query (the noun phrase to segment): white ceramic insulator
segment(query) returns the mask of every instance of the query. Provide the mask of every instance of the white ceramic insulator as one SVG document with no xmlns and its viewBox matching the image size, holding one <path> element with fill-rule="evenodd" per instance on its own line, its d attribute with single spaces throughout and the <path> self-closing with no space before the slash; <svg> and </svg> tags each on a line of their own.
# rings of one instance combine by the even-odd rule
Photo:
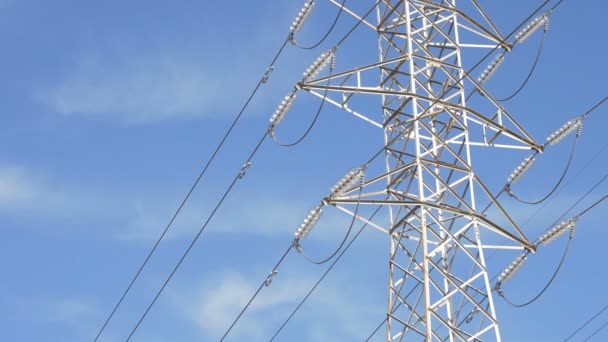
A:
<svg viewBox="0 0 608 342">
<path fill-rule="evenodd" d="M 304 81 L 307 81 L 315 77 L 323 70 L 327 67 L 332 60 L 334 55 L 334 51 L 330 50 L 321 54 L 306 70 L 303 74 Z"/>
<path fill-rule="evenodd" d="M 535 155 L 531 155 L 527 157 L 513 170 L 513 171 L 507 180 L 507 184 L 513 184 L 517 182 L 531 167 L 533 164 L 535 160 Z"/>
<path fill-rule="evenodd" d="M 527 259 L 527 253 L 522 253 L 508 266 L 502 272 L 499 277 L 499 281 L 500 283 L 504 283 L 511 279 L 514 275 L 516 273 L 519 271 Z"/>
<path fill-rule="evenodd" d="M 496 72 L 504 60 L 505 56 L 504 52 L 502 52 L 502 53 L 496 56 L 488 65 L 478 78 L 478 83 L 482 84 L 490 79 Z"/>
<path fill-rule="evenodd" d="M 522 43 L 541 27 L 544 25 L 547 20 L 547 16 L 545 14 L 534 19 L 529 23 L 515 35 L 515 43 Z"/>
<path fill-rule="evenodd" d="M 298 32 L 302 27 L 310 15 L 315 4 L 316 3 L 312 0 L 306 2 L 296 17 L 293 21 L 290 27 L 290 32 L 294 33 Z"/>
<path fill-rule="evenodd" d="M 304 220 L 304 222 L 299 226 L 294 234 L 297 241 L 304 239 L 307 236 L 314 226 L 319 219 L 322 213 L 322 207 L 318 206 L 309 213 Z"/>
<path fill-rule="evenodd" d="M 296 96 L 295 91 L 288 95 L 284 97 L 284 98 L 277 108 L 273 114 L 270 119 L 270 123 L 273 127 L 278 125 L 282 121 L 293 104 L 295 100 Z"/>
<path fill-rule="evenodd" d="M 554 132 L 546 138 L 546 143 L 550 145 L 554 145 L 558 143 L 562 140 L 568 135 L 578 129 L 582 124 L 581 120 L 577 119 L 575 120 L 571 120 L 567 122 Z"/>
<path fill-rule="evenodd" d="M 565 233 L 566 231 L 575 229 L 576 220 L 572 219 L 568 219 L 570 220 L 563 221 L 545 233 L 539 238 L 539 242 L 544 245 L 548 245 L 554 241 L 559 237 Z"/>
<path fill-rule="evenodd" d="M 343 195 L 346 191 L 352 188 L 359 182 L 361 182 L 364 176 L 364 171 L 362 167 L 358 167 L 352 169 L 343 177 L 331 187 L 331 191 L 330 196 L 334 197 Z"/>
</svg>

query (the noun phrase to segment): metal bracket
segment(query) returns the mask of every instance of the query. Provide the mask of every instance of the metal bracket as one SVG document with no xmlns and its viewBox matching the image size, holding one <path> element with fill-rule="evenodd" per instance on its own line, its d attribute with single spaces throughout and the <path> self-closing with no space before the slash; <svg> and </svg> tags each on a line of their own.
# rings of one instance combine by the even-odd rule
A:
<svg viewBox="0 0 608 342">
<path fill-rule="evenodd" d="M 268 287 L 269 286 L 271 285 L 273 279 L 278 273 L 278 271 L 277 270 L 273 270 L 267 277 L 264 282 L 264 286 Z"/>
<path fill-rule="evenodd" d="M 239 173 L 238 179 L 243 179 L 246 174 L 247 169 L 249 169 L 251 165 L 251 162 L 248 162 L 244 164 L 240 172 Z"/>
</svg>

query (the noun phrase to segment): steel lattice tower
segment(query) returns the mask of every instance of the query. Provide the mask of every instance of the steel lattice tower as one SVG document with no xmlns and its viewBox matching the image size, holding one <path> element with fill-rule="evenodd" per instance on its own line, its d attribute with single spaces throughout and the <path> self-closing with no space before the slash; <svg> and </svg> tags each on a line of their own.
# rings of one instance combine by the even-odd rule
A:
<svg viewBox="0 0 608 342">
<path fill-rule="evenodd" d="M 498 47 L 497 51 L 509 51 L 511 47 L 476 1 L 472 0 L 456 4 L 456 0 L 384 0 L 375 2 L 376 23 L 364 19 L 354 8 L 344 10 L 378 33 L 379 58 L 377 62 L 301 83 L 300 87 L 376 126 L 384 132 L 386 172 L 373 176 L 364 183 L 360 195 L 358 189 L 326 201 L 347 213 L 354 214 L 353 205 L 382 205 L 390 222 L 367 222 L 390 237 L 389 281 L 386 340 L 391 341 L 452 341 L 501 340 L 484 253 L 489 249 L 535 249 L 475 173 L 471 153 L 471 147 L 523 149 L 541 151 L 541 147 L 479 83 L 466 72 L 463 56 L 480 56 Z M 358 109 L 357 104 L 366 97 L 376 98 L 383 110 Z M 507 243 L 483 244 L 482 238 L 497 242 L 492 233 L 506 238 Z M 480 206 L 493 205 L 495 217 L 487 217 Z M 470 96 L 476 96 L 476 108 L 466 106 Z M 339 6 L 339 1 L 329 0 Z"/>
</svg>

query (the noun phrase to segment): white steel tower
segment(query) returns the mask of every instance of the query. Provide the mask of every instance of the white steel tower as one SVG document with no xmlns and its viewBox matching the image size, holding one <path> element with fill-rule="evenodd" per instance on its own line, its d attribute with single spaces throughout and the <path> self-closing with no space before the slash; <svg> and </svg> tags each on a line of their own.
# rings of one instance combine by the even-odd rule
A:
<svg viewBox="0 0 608 342">
<path fill-rule="evenodd" d="M 541 147 L 481 85 L 495 70 L 511 46 L 476 0 L 463 1 L 457 5 L 456 0 L 382 0 L 375 3 L 376 20 L 372 22 L 354 8 L 342 9 L 378 33 L 379 59 L 373 63 L 300 83 L 299 88 L 310 92 L 378 127 L 384 134 L 386 172 L 372 176 L 358 188 L 326 198 L 326 202 L 350 214 L 355 214 L 354 205 L 381 205 L 385 210 L 384 222 L 378 219 L 368 223 L 390 237 L 387 322 L 387 341 L 500 341 L 500 335 L 484 253 L 489 249 L 535 249 L 475 173 L 471 152 L 472 147 L 505 148 L 541 151 Z M 496 48 L 492 59 L 485 71 L 468 75 L 467 70 L 485 54 Z M 381 110 L 372 110 L 360 104 L 371 100 L 382 105 Z M 494 206 L 493 217 L 484 215 L 485 205 Z M 475 95 L 475 109 L 466 102 Z M 513 42 L 523 39 L 521 32 Z M 487 245 L 482 239 L 496 243 Z M 339 1 L 329 0 L 339 6 Z"/>
</svg>

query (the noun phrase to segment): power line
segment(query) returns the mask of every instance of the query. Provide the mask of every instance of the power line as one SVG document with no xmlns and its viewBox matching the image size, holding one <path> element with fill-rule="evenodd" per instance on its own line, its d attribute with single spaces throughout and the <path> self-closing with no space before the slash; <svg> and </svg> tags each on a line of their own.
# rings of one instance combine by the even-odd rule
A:
<svg viewBox="0 0 608 342">
<path fill-rule="evenodd" d="M 605 323 L 591 334 L 591 335 L 586 338 L 583 342 L 585 342 L 589 340 L 602 330 L 607 326 L 608 326 L 608 321 Z"/>
<path fill-rule="evenodd" d="M 333 31 L 339 20 L 343 12 L 344 7 L 346 3 L 346 0 L 343 0 L 340 6 L 340 8 L 336 16 L 325 35 L 317 42 L 309 46 L 302 46 L 298 44 L 297 43 L 292 33 L 292 36 L 291 34 L 289 39 L 292 44 L 297 47 L 301 49 L 307 50 L 311 50 L 316 48 L 322 44 L 329 36 Z"/>
<path fill-rule="evenodd" d="M 317 282 L 313 286 L 306 295 L 294 309 L 288 317 L 282 324 L 274 334 L 269 341 L 273 341 L 306 301 L 312 294 L 333 268 L 340 260 L 346 252 L 363 231 L 367 227 L 368 223 L 364 223 L 357 233 L 353 237 L 350 241 L 340 253 L 334 260 Z M 369 218 L 368 220 L 372 220 L 375 216 L 380 210 L 382 206 L 378 206 Z"/>
<path fill-rule="evenodd" d="M 541 56 L 544 49 L 544 45 L 547 34 L 546 28 L 542 36 L 539 48 L 532 66 L 527 76 L 519 88 L 510 95 L 504 98 L 498 99 L 497 97 L 497 101 L 503 102 L 508 101 L 512 99 L 518 95 L 525 87 L 528 83 L 532 77 L 537 67 Z"/>
<path fill-rule="evenodd" d="M 564 338 L 563 342 L 567 342 L 568 341 L 577 334 L 585 327 L 591 322 L 594 320 L 602 313 L 606 310 L 608 309 L 608 304 L 605 306 L 598 312 L 596 314 L 586 321 L 571 334 L 565 339 Z"/>
<path fill-rule="evenodd" d="M 249 156 L 240 172 L 236 175 L 232 182 L 224 193 L 219 201 L 188 247 L 172 270 L 170 274 L 156 294 L 154 298 L 150 303 L 129 335 L 126 341 L 129 341 L 135 333 L 153 306 L 164 290 L 189 253 L 213 217 L 235 185 L 245 174 L 246 170 L 250 167 L 251 161 L 268 135 L 266 131 L 254 149 Z"/>
<path fill-rule="evenodd" d="M 277 273 L 277 268 L 281 265 L 283 261 L 292 249 L 295 244 L 291 243 L 288 248 L 282 256 L 275 265 L 270 273 L 260 285 L 254 294 L 243 308 L 235 319 L 231 324 L 227 331 L 225 332 L 220 341 L 224 340 L 241 317 L 258 295 L 264 287 L 268 287 L 272 281 L 272 280 Z"/>
<path fill-rule="evenodd" d="M 575 155 L 576 150 L 580 137 L 577 131 L 576 137 L 572 146 L 571 151 L 566 164 L 562 173 L 558 180 L 550 191 L 544 196 L 538 200 L 526 200 L 522 199 L 514 193 L 509 185 L 507 189 L 507 193 L 516 200 L 521 203 L 531 205 L 537 205 L 542 203 L 551 197 L 558 189 L 562 183 L 566 176 L 570 168 Z"/>
<path fill-rule="evenodd" d="M 218 145 L 191 187 L 168 223 L 141 265 L 138 269 L 127 287 L 123 292 L 119 300 L 114 307 L 97 334 L 94 341 L 97 341 L 111 320 L 145 267 L 161 242 L 164 238 L 190 197 L 223 146 L 225 142 L 237 124 L 262 85 L 267 82 L 271 72 L 274 70 L 274 65 L 284 50 L 289 40 L 287 37 L 273 58 L 268 68 L 251 93 L 243 106 L 234 119 Z"/>
<path fill-rule="evenodd" d="M 289 247 L 287 250 L 275 265 L 273 269 L 261 284 L 257 290 L 252 296 L 245 306 L 242 309 L 239 314 L 231 324 L 220 340 L 223 341 L 244 313 L 252 303 L 261 291 L 264 286 L 268 287 L 273 278 L 277 274 L 277 270 L 280 265 L 290 251 L 291 251 L 294 246 L 306 259 L 315 264 L 322 264 L 332 259 L 341 250 L 348 238 L 352 230 L 355 220 L 359 205 L 357 205 L 357 209 L 350 224 L 346 234 L 344 238 L 337 249 L 330 256 L 323 260 L 319 262 L 310 259 L 304 255 L 297 239 L 290 243 Z"/>
</svg>

